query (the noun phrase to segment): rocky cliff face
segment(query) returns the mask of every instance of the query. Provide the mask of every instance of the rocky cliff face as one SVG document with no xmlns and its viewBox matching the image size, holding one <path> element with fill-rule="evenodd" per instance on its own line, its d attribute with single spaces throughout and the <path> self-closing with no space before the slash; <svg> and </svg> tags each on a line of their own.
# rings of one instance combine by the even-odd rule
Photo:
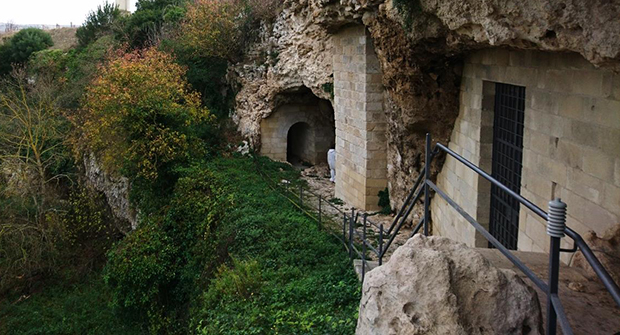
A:
<svg viewBox="0 0 620 335">
<path fill-rule="evenodd" d="M 129 201 L 129 196 L 130 184 L 128 179 L 124 177 L 115 177 L 104 171 L 98 162 L 94 154 L 84 155 L 83 161 L 85 170 L 84 172 L 86 180 L 89 186 L 104 194 L 111 209 L 113 214 L 117 219 L 130 224 L 132 229 L 137 229 L 137 216 Z"/>
<path fill-rule="evenodd" d="M 436 141 L 447 142 L 457 116 L 462 57 L 472 50 L 491 47 L 505 47 L 579 53 L 595 65 L 620 69 L 620 1 L 592 0 L 540 0 L 528 1 L 504 0 L 283 0 L 283 9 L 273 23 L 262 24 L 259 42 L 248 47 L 247 58 L 231 71 L 230 79 L 238 85 L 235 118 L 243 135 L 249 137 L 254 147 L 260 147 L 260 120 L 270 115 L 283 101 L 283 95 L 305 86 L 320 98 L 331 99 L 329 84 L 333 83 L 331 40 L 334 33 L 344 26 L 354 24 L 366 26 L 373 40 L 383 71 L 383 83 L 386 90 L 385 109 L 388 119 L 388 174 L 393 205 L 399 205 L 422 163 L 424 134 L 431 131 Z"/>
</svg>

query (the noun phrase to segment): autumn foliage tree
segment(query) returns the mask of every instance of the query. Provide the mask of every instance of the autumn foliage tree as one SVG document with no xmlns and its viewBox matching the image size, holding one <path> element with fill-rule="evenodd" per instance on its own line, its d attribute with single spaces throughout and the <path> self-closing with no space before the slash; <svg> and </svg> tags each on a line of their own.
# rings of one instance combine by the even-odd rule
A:
<svg viewBox="0 0 620 335">
<path fill-rule="evenodd" d="M 193 135 L 194 129 L 202 124 L 210 122 L 212 118 L 208 110 L 202 107 L 200 95 L 192 91 L 184 78 L 185 69 L 176 63 L 171 55 L 152 48 L 119 55 L 100 68 L 100 73 L 86 93 L 85 110 L 80 120 L 76 120 L 81 135 L 77 141 L 83 143 L 81 150 L 97 153 L 109 171 L 121 172 L 127 176 L 155 180 L 166 166 L 187 158 L 196 150 L 200 150 L 200 143 Z"/>
<path fill-rule="evenodd" d="M 262 20 L 270 20 L 274 18 L 281 4 L 279 0 L 197 0 L 188 5 L 185 21 L 182 26 L 182 39 L 186 45 L 191 45 L 202 57 L 219 57 L 234 61 L 238 60 L 244 45 L 254 37 L 257 30 L 257 23 Z"/>
</svg>

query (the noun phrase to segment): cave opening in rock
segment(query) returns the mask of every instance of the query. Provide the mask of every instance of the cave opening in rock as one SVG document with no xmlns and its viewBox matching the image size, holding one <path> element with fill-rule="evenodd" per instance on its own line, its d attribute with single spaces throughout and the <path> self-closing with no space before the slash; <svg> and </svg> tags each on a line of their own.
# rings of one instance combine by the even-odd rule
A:
<svg viewBox="0 0 620 335">
<path fill-rule="evenodd" d="M 310 163 L 316 155 L 314 145 L 314 133 L 309 124 L 305 122 L 298 122 L 292 126 L 289 130 L 287 138 L 287 161 L 294 165 L 306 165 Z"/>
<path fill-rule="evenodd" d="M 335 127 L 334 110 L 329 100 L 319 98 L 309 89 L 305 87 L 298 87 L 279 94 L 276 98 L 276 107 L 271 115 L 261 121 L 261 153 L 276 160 L 287 161 L 299 167 L 314 165 L 327 164 L 327 152 L 335 146 Z"/>
</svg>

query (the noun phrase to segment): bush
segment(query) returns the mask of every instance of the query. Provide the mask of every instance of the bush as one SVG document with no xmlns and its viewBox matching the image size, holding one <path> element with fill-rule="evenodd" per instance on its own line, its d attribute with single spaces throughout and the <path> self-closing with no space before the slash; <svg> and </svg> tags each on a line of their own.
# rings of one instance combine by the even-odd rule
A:
<svg viewBox="0 0 620 335">
<path fill-rule="evenodd" d="M 117 6 L 107 3 L 102 6 L 98 6 L 96 11 L 91 11 L 88 15 L 86 20 L 83 26 L 77 29 L 76 35 L 80 47 L 85 47 L 97 40 L 103 36 L 117 32 L 121 28 L 119 20 L 121 16 L 121 13 Z"/>
<path fill-rule="evenodd" d="M 201 57 L 220 57 L 234 62 L 238 60 L 245 46 L 256 36 L 257 25 L 260 20 L 269 20 L 274 18 L 281 3 L 276 0 L 198 0 L 188 6 L 186 17 L 182 27 L 182 39 L 186 45 L 193 46 Z"/>
<path fill-rule="evenodd" d="M 171 55 L 153 49 L 149 49 L 142 51 L 136 51 L 119 56 L 100 69 L 100 73 L 86 93 L 85 113 L 79 122 L 81 136 L 77 141 L 84 140 L 84 148 L 79 152 L 90 151 L 101 155 L 104 166 L 108 171 L 121 172 L 126 176 L 155 181 L 163 170 L 169 172 L 174 164 L 188 159 L 192 153 L 200 154 L 204 149 L 197 137 L 197 128 L 212 120 L 209 111 L 201 106 L 200 95 L 192 91 L 184 79 L 185 69 L 175 63 Z"/>
<path fill-rule="evenodd" d="M 0 64 L 0 76 L 10 72 L 12 64 L 22 64 L 26 63 L 32 54 L 38 51 L 46 49 L 54 45 L 50 34 L 40 29 L 34 28 L 26 28 L 18 32 L 0 47 Z"/>
<path fill-rule="evenodd" d="M 178 182 L 169 203 L 157 212 L 149 214 L 147 220 L 141 223 L 140 227 L 109 253 L 104 278 L 113 291 L 113 305 L 130 319 L 147 325 L 152 333 L 165 332 L 179 332 L 183 327 L 190 301 L 199 295 L 200 283 L 204 281 L 215 254 L 212 232 L 227 206 L 225 200 L 221 200 L 218 185 L 211 173 L 199 168 L 189 168 Z"/>
<path fill-rule="evenodd" d="M 184 7 L 187 0 L 138 0 L 136 7 L 136 11 L 130 16 L 126 17 L 122 34 L 119 38 L 124 41 L 129 43 L 132 47 L 139 48 L 156 45 L 160 42 L 161 37 L 174 28 L 184 15 L 185 11 Z"/>
</svg>

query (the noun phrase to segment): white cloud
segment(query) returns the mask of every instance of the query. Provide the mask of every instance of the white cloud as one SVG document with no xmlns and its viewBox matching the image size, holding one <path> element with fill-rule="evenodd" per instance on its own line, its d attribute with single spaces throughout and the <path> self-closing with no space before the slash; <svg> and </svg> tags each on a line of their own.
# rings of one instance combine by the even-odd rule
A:
<svg viewBox="0 0 620 335">
<path fill-rule="evenodd" d="M 54 24 L 67 25 L 73 22 L 73 25 L 81 25 L 85 20 L 88 13 L 106 2 L 114 3 L 114 0 L 0 0 L 0 22 L 12 22 L 16 24 L 35 24 L 56 25 Z M 132 0 L 133 6 L 135 9 L 135 0 Z"/>
</svg>

